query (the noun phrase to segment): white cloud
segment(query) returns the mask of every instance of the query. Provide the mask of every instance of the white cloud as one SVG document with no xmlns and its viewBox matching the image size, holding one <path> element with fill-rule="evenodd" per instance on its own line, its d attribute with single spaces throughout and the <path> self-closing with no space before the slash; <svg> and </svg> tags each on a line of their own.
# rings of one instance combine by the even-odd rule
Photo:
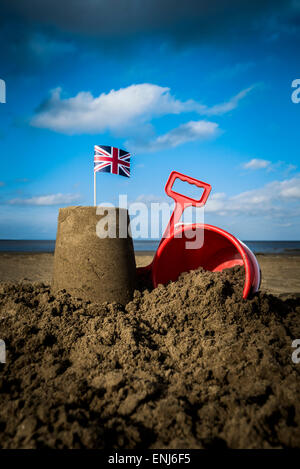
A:
<svg viewBox="0 0 300 469">
<path fill-rule="evenodd" d="M 133 143 L 128 142 L 128 147 L 132 146 L 139 150 L 148 151 L 155 151 L 170 147 L 172 148 L 191 141 L 200 140 L 215 137 L 218 133 L 218 124 L 213 122 L 201 120 L 202 121 L 191 121 L 175 128 L 163 135 L 157 137 L 149 142 L 137 145 Z"/>
<path fill-rule="evenodd" d="M 293 179 L 297 182 L 295 182 L 291 184 L 288 181 L 287 184 L 282 184 L 281 189 L 280 195 L 285 198 L 294 199 L 300 199 L 300 180 Z"/>
<path fill-rule="evenodd" d="M 230 213 L 234 215 L 264 216 L 285 217 L 300 217 L 300 211 L 299 203 L 300 195 L 300 173 L 295 177 L 282 181 L 274 181 L 265 185 L 260 188 L 240 193 L 240 194 L 230 197 L 223 193 L 212 194 L 205 207 L 205 211 L 225 215 Z"/>
<path fill-rule="evenodd" d="M 211 108 L 205 107 L 205 111 L 203 113 L 209 116 L 214 115 L 221 115 L 226 113 L 229 112 L 237 107 L 239 103 L 254 87 L 254 85 L 244 90 L 243 90 L 226 102 L 212 106 Z"/>
<path fill-rule="evenodd" d="M 289 164 L 284 161 L 278 161 L 274 163 L 269 160 L 262 159 L 258 159 L 254 158 L 246 162 L 241 165 L 242 168 L 248 170 L 255 170 L 264 169 L 268 172 L 280 172 L 281 177 L 288 177 L 290 173 L 296 170 L 298 167 L 292 164 Z"/>
<path fill-rule="evenodd" d="M 61 88 L 53 89 L 50 99 L 44 103 L 33 118 L 31 124 L 38 127 L 48 128 L 60 132 L 72 134 L 79 133 L 96 133 L 103 132 L 107 130 L 114 131 L 118 131 L 123 128 L 127 128 L 137 123 L 140 119 L 144 122 L 154 116 L 172 113 L 177 114 L 183 111 L 185 107 L 191 105 L 188 103 L 183 103 L 175 99 L 170 95 L 169 88 L 165 88 L 155 85 L 149 84 L 132 85 L 118 90 L 112 90 L 107 94 L 103 93 L 94 98 L 90 92 L 80 92 L 75 97 L 66 99 L 61 99 Z"/>
<path fill-rule="evenodd" d="M 136 84 L 117 90 L 111 90 L 108 94 L 102 93 L 96 98 L 89 92 L 79 92 L 76 96 L 69 98 L 63 98 L 61 87 L 53 90 L 49 99 L 42 103 L 30 122 L 32 126 L 48 129 L 67 134 L 102 133 L 106 131 L 117 132 L 126 132 L 131 127 L 139 127 L 155 117 L 170 114 L 179 114 L 185 112 L 195 112 L 202 115 L 219 115 L 230 111 L 238 106 L 239 101 L 247 95 L 254 87 L 250 87 L 241 91 L 227 102 L 210 107 L 193 100 L 181 101 L 175 98 L 170 92 L 170 88 L 147 83 Z"/>
<path fill-rule="evenodd" d="M 271 163 L 272 162 L 267 160 L 261 159 L 251 159 L 251 160 L 247 162 L 242 165 L 244 169 L 248 169 L 253 170 L 262 169 L 270 167 Z"/>
<path fill-rule="evenodd" d="M 43 206 L 62 205 L 71 204 L 78 201 L 80 198 L 80 194 L 63 194 L 59 193 L 57 194 L 53 194 L 33 197 L 25 199 L 19 198 L 12 199 L 7 202 L 11 205 L 28 205 Z"/>
<path fill-rule="evenodd" d="M 300 208 L 299 204 L 300 194 L 300 174 L 298 173 L 295 177 L 281 181 L 274 181 L 254 190 L 246 191 L 233 196 L 229 196 L 225 193 L 216 193 L 212 192 L 205 206 L 205 213 L 210 214 L 214 214 L 227 217 L 234 217 L 238 220 L 242 217 L 259 217 L 271 219 L 273 224 L 277 224 L 281 226 L 289 226 L 297 220 L 300 221 Z M 142 194 L 136 200 L 136 202 L 142 202 L 148 204 L 155 202 L 165 202 L 170 203 L 170 199 L 166 197 L 158 197 L 152 194 Z M 260 230 L 259 224 L 256 230 Z"/>
</svg>

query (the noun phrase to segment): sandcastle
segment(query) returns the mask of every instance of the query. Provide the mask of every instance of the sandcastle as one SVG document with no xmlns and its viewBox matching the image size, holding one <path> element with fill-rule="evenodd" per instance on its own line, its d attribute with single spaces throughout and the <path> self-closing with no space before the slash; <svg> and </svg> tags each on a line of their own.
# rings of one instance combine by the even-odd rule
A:
<svg viewBox="0 0 300 469">
<path fill-rule="evenodd" d="M 130 232 L 128 211 L 124 209 L 111 207 L 100 208 L 89 206 L 70 206 L 59 210 L 57 234 L 54 261 L 54 268 L 52 286 L 53 292 L 64 289 L 74 296 L 90 301 L 99 302 L 111 302 L 115 301 L 124 305 L 132 299 L 135 283 L 136 269 L 133 244 Z M 109 229 L 103 234 L 103 228 Z"/>
</svg>

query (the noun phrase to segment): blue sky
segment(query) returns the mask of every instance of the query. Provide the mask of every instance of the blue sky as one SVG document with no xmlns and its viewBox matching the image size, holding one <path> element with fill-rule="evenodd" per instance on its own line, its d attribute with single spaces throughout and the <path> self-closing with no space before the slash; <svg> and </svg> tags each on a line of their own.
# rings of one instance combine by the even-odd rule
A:
<svg viewBox="0 0 300 469">
<path fill-rule="evenodd" d="M 300 5 L 298 1 L 227 2 L 190 0 L 175 8 L 171 0 L 136 2 L 109 1 L 64 2 L 31 0 L 5 1 L 0 23 L 0 38 L 3 50 L 0 66 L 0 78 L 6 82 L 6 103 L 0 103 L 0 239 L 55 239 L 58 208 L 67 205 L 93 205 L 93 148 L 94 144 L 113 145 L 132 152 L 132 175 L 130 179 L 107 174 L 97 174 L 98 202 L 117 202 L 118 194 L 127 194 L 130 201 L 166 200 L 164 186 L 170 171 L 176 170 L 210 183 L 213 189 L 205 211 L 205 221 L 226 229 L 242 239 L 298 240 L 300 229 L 300 154 L 299 145 L 300 103 L 292 102 L 292 81 L 300 77 L 299 45 L 300 41 Z"/>
</svg>

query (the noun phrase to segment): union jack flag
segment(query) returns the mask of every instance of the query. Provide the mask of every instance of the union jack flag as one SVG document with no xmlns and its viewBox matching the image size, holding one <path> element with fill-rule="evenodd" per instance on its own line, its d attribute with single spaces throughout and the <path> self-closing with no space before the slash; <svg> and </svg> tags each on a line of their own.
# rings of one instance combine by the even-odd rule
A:
<svg viewBox="0 0 300 469">
<path fill-rule="evenodd" d="M 102 146 L 94 145 L 94 173 L 99 172 L 107 172 L 128 177 L 130 177 L 130 153 L 124 150 L 109 146 Z"/>
</svg>

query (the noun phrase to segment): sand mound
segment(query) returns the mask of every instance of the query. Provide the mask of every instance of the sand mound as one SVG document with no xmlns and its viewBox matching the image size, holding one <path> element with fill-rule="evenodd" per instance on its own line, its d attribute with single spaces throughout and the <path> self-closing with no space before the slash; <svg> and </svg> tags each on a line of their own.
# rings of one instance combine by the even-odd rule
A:
<svg viewBox="0 0 300 469">
<path fill-rule="evenodd" d="M 0 366 L 0 446 L 4 448 L 81 448 L 200 448 L 215 447 L 247 448 L 300 447 L 300 406 L 297 392 L 300 388 L 300 366 L 291 361 L 291 342 L 300 336 L 300 301 L 291 299 L 285 301 L 259 292 L 252 300 L 241 300 L 243 273 L 241 267 L 215 274 L 201 270 L 181 276 L 178 281 L 151 291 L 136 291 L 134 299 L 125 308 L 117 304 L 102 304 L 88 303 L 64 293 L 53 296 L 48 285 L 41 284 L 0 284 L 0 337 L 7 342 L 7 363 Z"/>
</svg>

